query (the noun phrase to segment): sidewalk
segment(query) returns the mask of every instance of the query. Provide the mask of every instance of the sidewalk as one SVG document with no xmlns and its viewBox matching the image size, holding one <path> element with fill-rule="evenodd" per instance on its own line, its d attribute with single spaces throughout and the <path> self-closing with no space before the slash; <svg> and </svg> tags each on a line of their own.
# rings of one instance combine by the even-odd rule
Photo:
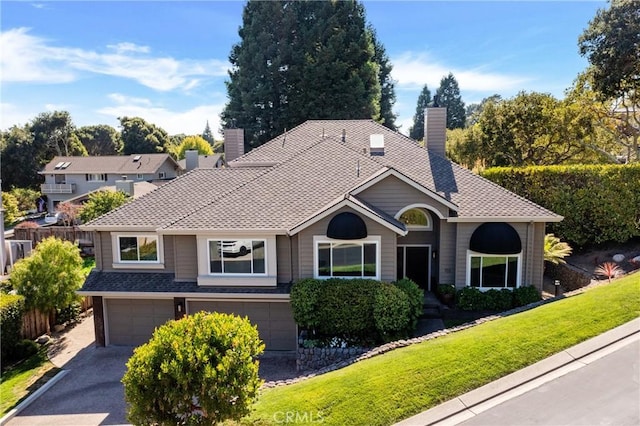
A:
<svg viewBox="0 0 640 426">
<path fill-rule="evenodd" d="M 501 403 L 524 393 L 556 378 L 578 369 L 624 346 L 632 341 L 640 339 L 640 317 L 636 319 L 527 367 L 488 384 L 400 422 L 395 426 L 455 425 L 468 419 Z"/>
</svg>

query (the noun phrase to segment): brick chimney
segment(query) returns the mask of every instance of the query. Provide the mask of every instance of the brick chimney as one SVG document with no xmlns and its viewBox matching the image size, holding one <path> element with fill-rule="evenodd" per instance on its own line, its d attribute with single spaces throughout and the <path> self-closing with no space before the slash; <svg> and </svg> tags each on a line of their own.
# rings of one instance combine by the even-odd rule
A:
<svg viewBox="0 0 640 426">
<path fill-rule="evenodd" d="M 224 130 L 224 146 L 225 162 L 228 163 L 241 156 L 244 154 L 244 130 L 236 128 L 229 128 Z"/>
<path fill-rule="evenodd" d="M 186 151 L 185 152 L 185 165 L 186 171 L 190 171 L 195 169 L 199 167 L 199 152 L 196 150 L 188 150 Z"/>
<path fill-rule="evenodd" d="M 424 136 L 425 148 L 434 153 L 445 156 L 446 128 L 447 111 L 446 107 L 426 107 L 424 114 L 424 123 L 425 127 L 424 132 Z"/>
</svg>

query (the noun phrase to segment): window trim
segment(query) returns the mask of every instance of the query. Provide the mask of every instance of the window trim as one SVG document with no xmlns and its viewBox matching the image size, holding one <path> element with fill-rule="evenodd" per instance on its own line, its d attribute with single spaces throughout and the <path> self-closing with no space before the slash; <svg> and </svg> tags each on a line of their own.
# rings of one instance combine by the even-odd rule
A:
<svg viewBox="0 0 640 426">
<path fill-rule="evenodd" d="M 315 279 L 329 279 L 333 278 L 348 279 L 366 279 L 381 280 L 381 236 L 377 235 L 370 235 L 363 239 L 351 240 L 344 240 L 328 238 L 324 235 L 313 235 L 313 252 L 314 266 L 313 275 Z M 350 243 L 362 243 L 360 244 L 369 243 L 375 243 L 376 247 L 376 276 L 321 276 L 318 274 L 319 262 L 318 250 L 321 243 L 339 244 Z"/>
<path fill-rule="evenodd" d="M 165 179 L 167 178 L 166 173 L 167 172 L 162 171 L 158 173 L 159 179 Z"/>
<path fill-rule="evenodd" d="M 264 277 L 268 276 L 268 259 L 267 238 L 252 238 L 206 238 L 207 275 L 213 277 Z M 254 242 L 259 241 L 263 243 L 264 253 L 264 273 L 237 273 L 215 272 L 211 272 L 211 259 L 210 248 L 211 250 L 210 242 L 215 241 L 237 241 L 240 240 L 250 240 L 253 246 Z M 253 270 L 253 247 L 250 253 L 251 253 L 251 265 Z M 222 269 L 224 272 L 224 255 L 221 256 L 222 264 Z"/>
<path fill-rule="evenodd" d="M 134 232 L 111 233 L 113 257 L 113 268 L 143 268 L 153 269 L 164 268 L 164 260 L 163 237 L 155 233 L 146 233 L 142 232 L 138 233 Z M 120 238 L 124 238 L 152 237 L 156 239 L 156 246 L 158 255 L 156 260 L 122 260 L 120 257 Z"/>
<path fill-rule="evenodd" d="M 433 231 L 433 220 L 431 216 L 428 212 L 432 209 L 423 204 L 412 204 L 405 207 L 398 211 L 394 217 L 397 220 L 401 222 L 400 217 L 405 213 L 411 210 L 416 209 L 420 210 L 425 216 L 427 220 L 427 225 L 410 225 L 404 224 L 408 231 Z"/>
<path fill-rule="evenodd" d="M 496 257 L 515 258 L 517 259 L 516 282 L 515 287 L 510 287 L 506 285 L 506 277 L 508 277 L 508 268 L 507 270 L 505 280 L 505 285 L 502 287 L 486 287 L 482 286 L 482 273 L 480 275 L 481 279 L 480 286 L 473 288 L 477 288 L 482 291 L 487 291 L 491 289 L 498 289 L 496 290 L 507 289 L 512 290 L 522 286 L 522 257 L 523 259 L 522 252 L 515 254 L 495 254 L 481 253 L 470 250 L 467 250 L 466 269 L 466 286 L 471 288 L 471 262 L 472 258 L 479 257 L 483 258 L 486 257 Z M 508 260 L 507 262 L 507 269 L 508 267 Z M 482 264 L 480 270 L 482 271 Z"/>
</svg>

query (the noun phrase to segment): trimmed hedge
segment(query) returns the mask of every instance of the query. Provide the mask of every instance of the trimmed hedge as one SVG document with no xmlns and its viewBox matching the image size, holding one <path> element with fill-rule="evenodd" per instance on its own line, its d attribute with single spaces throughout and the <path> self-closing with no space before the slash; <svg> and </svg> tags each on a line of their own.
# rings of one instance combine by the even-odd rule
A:
<svg viewBox="0 0 640 426">
<path fill-rule="evenodd" d="M 304 279 L 294 283 L 290 295 L 294 319 L 300 327 L 306 329 L 314 340 L 329 342 L 362 345 L 368 345 L 392 340 L 396 338 L 405 337 L 414 329 L 421 311 L 423 294 L 416 284 L 408 280 L 403 280 L 395 285 L 368 279 L 340 279 L 335 278 L 326 280 Z M 418 303 L 421 309 L 418 313 Z"/>
<path fill-rule="evenodd" d="M 0 297 L 0 355 L 2 359 L 13 359 L 17 354 L 15 353 L 18 348 L 18 345 L 21 339 L 22 320 L 25 310 L 25 300 L 23 296 L 15 295 L 1 294 Z"/>
<path fill-rule="evenodd" d="M 520 168 L 491 168 L 481 173 L 482 176 L 564 217 L 562 222 L 549 224 L 550 232 L 578 247 L 584 247 L 587 243 L 624 242 L 640 234 L 640 165 L 636 163 L 625 165 L 583 165 L 561 166 L 539 166 Z"/>
<path fill-rule="evenodd" d="M 505 311 L 516 307 L 523 306 L 541 300 L 540 294 L 536 288 L 532 286 L 524 286 L 512 290 L 506 289 L 490 289 L 484 292 L 475 287 L 465 287 L 457 292 L 457 307 L 462 310 L 480 310 Z"/>
</svg>

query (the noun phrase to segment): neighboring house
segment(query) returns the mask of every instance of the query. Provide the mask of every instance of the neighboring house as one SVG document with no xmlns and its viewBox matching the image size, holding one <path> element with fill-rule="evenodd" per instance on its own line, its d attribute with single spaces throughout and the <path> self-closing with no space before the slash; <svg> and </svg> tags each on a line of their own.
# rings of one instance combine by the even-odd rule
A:
<svg viewBox="0 0 640 426">
<path fill-rule="evenodd" d="M 391 281 L 407 276 L 415 280 L 423 289 L 433 291 L 438 283 L 501 289 L 530 285 L 542 289 L 544 225 L 563 218 L 447 160 L 444 156 L 446 109 L 436 108 L 427 110 L 426 147 L 371 120 L 312 120 L 228 163 L 225 169 L 196 169 L 144 196 L 83 226 L 96 232 L 96 268 L 88 277 L 79 294 L 93 297 L 96 344 L 140 344 L 149 338 L 154 328 L 167 320 L 201 310 L 237 313 L 256 323 L 268 350 L 295 350 L 297 333 L 289 301 L 291 284 L 300 278 L 363 277 Z M 243 130 L 231 129 L 225 136 L 241 144 Z"/>
<path fill-rule="evenodd" d="M 175 160 L 168 154 L 134 154 L 127 156 L 101 156 L 85 157 L 75 156 L 71 157 L 57 156 L 39 173 L 45 177 L 45 183 L 41 185 L 41 193 L 47 196 L 48 201 L 47 206 L 48 211 L 54 211 L 58 203 L 92 192 L 106 186 L 114 186 L 118 180 L 124 180 L 155 182 L 163 182 L 174 178 L 182 174 L 183 170 Z"/>
</svg>

